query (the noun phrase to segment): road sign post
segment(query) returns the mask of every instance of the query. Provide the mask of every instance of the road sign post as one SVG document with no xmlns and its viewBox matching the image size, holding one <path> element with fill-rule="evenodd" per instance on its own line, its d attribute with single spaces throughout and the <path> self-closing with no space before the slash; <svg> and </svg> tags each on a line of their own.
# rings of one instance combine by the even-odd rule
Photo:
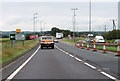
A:
<svg viewBox="0 0 120 81">
<path fill-rule="evenodd" d="M 15 36 L 15 40 L 17 40 L 21 41 L 25 40 L 25 35 L 23 34 L 16 34 Z"/>
<path fill-rule="evenodd" d="M 10 34 L 9 39 L 10 37 L 11 43 L 11 47 L 15 46 L 15 34 Z"/>
<path fill-rule="evenodd" d="M 24 41 L 23 39 L 22 44 L 24 47 Z"/>
<path fill-rule="evenodd" d="M 24 34 L 16 34 L 15 37 L 16 40 L 22 41 L 22 45 L 24 46 L 24 42 L 25 38 L 26 38 Z"/>
</svg>

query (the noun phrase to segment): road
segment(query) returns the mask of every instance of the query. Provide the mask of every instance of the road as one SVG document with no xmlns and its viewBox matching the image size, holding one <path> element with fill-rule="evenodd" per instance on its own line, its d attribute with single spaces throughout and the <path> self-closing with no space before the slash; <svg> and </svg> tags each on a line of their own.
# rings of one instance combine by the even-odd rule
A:
<svg viewBox="0 0 120 81">
<path fill-rule="evenodd" d="M 45 79 L 81 79 L 78 81 L 82 81 L 80 80 L 85 79 L 89 81 L 96 81 L 96 79 L 100 80 L 101 81 L 112 81 L 111 78 L 115 78 L 109 75 L 107 77 L 104 72 L 100 71 L 97 69 L 91 66 L 86 62 L 84 60 L 86 59 L 80 60 L 82 59 L 77 58 L 76 53 L 80 55 L 83 55 L 83 50 L 78 50 L 81 52 L 77 53 L 76 50 L 77 48 L 69 46 L 59 43 L 57 45 L 56 43 L 55 49 L 39 49 L 35 52 L 36 53 L 32 52 L 31 55 L 35 54 L 34 55 L 28 62 L 29 63 L 24 64 L 24 66 L 19 70 L 18 70 L 22 65 L 23 62 L 23 58 L 26 58 L 24 61 L 28 59 L 30 58 L 30 56 L 29 54 L 29 58 L 28 58 L 27 54 L 26 56 L 22 58 L 22 63 L 21 61 L 20 63 L 21 59 L 19 59 L 20 65 L 16 65 L 19 63 L 15 62 L 9 66 L 5 69 L 4 68 L 3 79 L 7 79 L 8 77 L 12 76 L 12 79 Z M 95 57 L 91 56 L 93 57 L 85 58 L 88 59 L 92 59 Z M 14 73 L 17 69 L 18 71 L 19 72 Z M 18 67 L 13 67 L 13 65 L 15 65 Z M 7 69 L 11 67 L 12 67 L 11 69 L 7 70 Z M 12 70 L 10 70 L 14 68 L 16 69 Z M 84 54 L 86 53 L 84 50 Z M 74 54 L 71 52 L 75 52 Z M 115 60 L 114 58 L 113 60 Z M 65 50 L 62 50 L 63 49 Z M 103 64 L 104 66 L 104 63 Z"/>
</svg>

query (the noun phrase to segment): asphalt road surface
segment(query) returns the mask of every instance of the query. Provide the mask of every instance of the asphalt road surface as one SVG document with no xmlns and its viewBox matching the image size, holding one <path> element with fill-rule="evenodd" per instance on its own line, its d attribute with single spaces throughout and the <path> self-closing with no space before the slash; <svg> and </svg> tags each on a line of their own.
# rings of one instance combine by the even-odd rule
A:
<svg viewBox="0 0 120 81">
<path fill-rule="evenodd" d="M 76 57 L 74 53 L 70 54 L 72 52 L 70 51 L 68 50 L 72 50 L 73 53 L 75 51 L 77 51 L 72 48 L 68 48 L 67 45 L 65 45 L 58 43 L 57 45 L 56 43 L 55 49 L 39 49 L 35 52 L 33 57 L 30 58 L 32 59 L 27 58 L 26 60 L 29 59 L 29 61 L 22 67 L 22 63 L 21 63 L 20 67 L 19 66 L 15 69 L 12 71 L 12 70 L 7 70 L 7 68 L 11 67 L 13 65 L 11 65 L 7 67 L 3 74 L 4 78 L 2 79 L 6 79 L 11 76 L 12 76 L 12 79 L 85 79 L 93 81 L 93 80 L 98 81 L 96 80 L 105 81 L 113 81 L 110 79 L 114 78 L 113 79 L 115 78 L 103 72 L 95 68 L 97 67 L 92 66 Z M 82 55 L 83 51 L 82 51 L 78 53 Z M 7 71 L 11 71 L 13 72 L 8 72 L 11 74 L 7 74 L 7 73 Z M 63 51 L 66 50 L 67 52 Z M 15 64 L 12 64 L 15 65 L 16 63 L 15 61 Z M 16 72 L 14 71 L 19 70 Z M 19 69 L 21 67 L 23 68 Z M 75 46 L 74 48 L 76 49 Z M 65 50 L 62 50 L 63 49 Z M 8 76 L 5 76 L 6 75 Z"/>
</svg>

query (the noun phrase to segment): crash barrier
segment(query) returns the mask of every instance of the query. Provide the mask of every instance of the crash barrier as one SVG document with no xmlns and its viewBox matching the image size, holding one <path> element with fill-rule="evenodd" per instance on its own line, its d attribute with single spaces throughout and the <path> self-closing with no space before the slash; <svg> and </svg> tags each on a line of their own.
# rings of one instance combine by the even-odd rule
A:
<svg viewBox="0 0 120 81">
<path fill-rule="evenodd" d="M 117 55 L 115 56 L 120 56 L 120 43 L 116 44 L 118 45 L 117 51 Z"/>
</svg>

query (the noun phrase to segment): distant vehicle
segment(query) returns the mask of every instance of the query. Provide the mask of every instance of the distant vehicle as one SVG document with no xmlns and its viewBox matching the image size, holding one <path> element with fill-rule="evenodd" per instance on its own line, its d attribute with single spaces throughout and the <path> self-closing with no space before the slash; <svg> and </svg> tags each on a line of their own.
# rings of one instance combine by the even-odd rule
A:
<svg viewBox="0 0 120 81">
<path fill-rule="evenodd" d="M 58 39 L 62 39 L 63 37 L 63 33 L 56 33 L 56 38 Z"/>
<path fill-rule="evenodd" d="M 94 36 L 93 34 L 89 34 L 88 33 L 87 38 L 92 38 L 93 40 Z"/>
<path fill-rule="evenodd" d="M 94 39 L 96 43 L 105 43 L 105 41 L 103 37 L 104 36 L 95 36 L 95 39 Z"/>
<path fill-rule="evenodd" d="M 118 40 L 115 40 L 115 43 L 120 43 L 120 39 L 116 39 Z"/>
<path fill-rule="evenodd" d="M 93 38 L 94 40 L 94 35 L 92 34 L 88 34 L 86 40 L 85 38 L 86 42 L 90 42 L 93 43 L 94 42 Z"/>
<path fill-rule="evenodd" d="M 41 43 L 41 49 L 43 49 L 44 47 L 48 47 L 46 48 L 51 47 L 53 50 L 54 48 L 54 44 L 53 37 L 51 36 L 42 36 L 40 42 L 41 40 L 40 45 Z"/>
<path fill-rule="evenodd" d="M 93 43 L 94 41 L 92 38 L 91 40 L 88 38 L 85 39 L 86 42 L 90 42 Z"/>
<path fill-rule="evenodd" d="M 58 40 L 56 39 L 54 39 L 54 43 L 58 43 Z"/>
</svg>

